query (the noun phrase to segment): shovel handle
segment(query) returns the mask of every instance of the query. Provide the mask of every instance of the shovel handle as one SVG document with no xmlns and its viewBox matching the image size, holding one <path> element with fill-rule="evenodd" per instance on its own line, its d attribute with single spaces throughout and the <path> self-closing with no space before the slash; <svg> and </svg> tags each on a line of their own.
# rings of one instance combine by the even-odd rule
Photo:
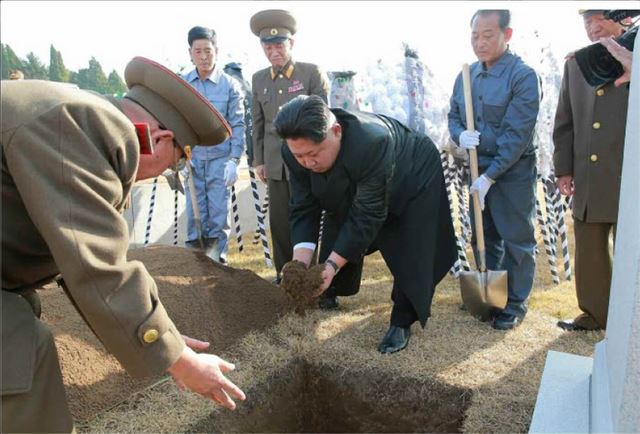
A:
<svg viewBox="0 0 640 434">
<path fill-rule="evenodd" d="M 190 193 L 191 205 L 193 214 L 199 242 L 202 251 L 205 251 L 205 246 L 203 238 L 202 223 L 200 214 L 199 205 L 197 199 L 195 188 L 195 184 L 193 178 L 193 170 L 192 170 L 190 158 L 189 157 L 185 163 L 187 167 L 188 175 L 189 195 Z"/>
<path fill-rule="evenodd" d="M 485 246 L 483 228 L 482 210 L 481 210 L 478 192 L 473 192 L 473 201 L 477 247 L 478 253 L 478 267 L 480 271 L 486 271 L 485 254 Z M 469 65 L 465 63 L 462 67 L 462 72 L 464 95 L 466 119 L 467 131 L 474 131 L 475 129 L 472 100 L 470 72 Z M 469 150 L 472 182 L 474 182 L 479 176 L 477 156 L 477 150 L 474 148 Z"/>
</svg>

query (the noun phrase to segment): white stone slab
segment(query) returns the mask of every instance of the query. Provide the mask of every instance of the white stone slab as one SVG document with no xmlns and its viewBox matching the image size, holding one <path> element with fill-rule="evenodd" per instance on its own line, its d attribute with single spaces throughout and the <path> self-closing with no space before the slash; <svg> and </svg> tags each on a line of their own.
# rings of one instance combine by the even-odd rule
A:
<svg viewBox="0 0 640 434">
<path fill-rule="evenodd" d="M 549 351 L 547 357 L 529 433 L 589 432 L 590 380 L 593 363 L 592 358 L 553 351 Z"/>
</svg>

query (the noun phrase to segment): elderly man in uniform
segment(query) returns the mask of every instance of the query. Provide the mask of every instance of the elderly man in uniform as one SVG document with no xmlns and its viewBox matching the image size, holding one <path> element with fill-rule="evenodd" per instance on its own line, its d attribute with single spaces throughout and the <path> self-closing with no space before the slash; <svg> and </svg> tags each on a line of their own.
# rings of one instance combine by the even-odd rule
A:
<svg viewBox="0 0 640 434">
<path fill-rule="evenodd" d="M 337 304 L 336 297 L 354 295 L 359 290 L 364 256 L 379 249 L 394 278 L 392 293 L 393 306 L 389 328 L 377 349 L 382 353 L 393 353 L 401 350 L 408 345 L 411 325 L 418 320 L 424 328 L 428 318 L 435 287 L 456 260 L 455 238 L 438 150 L 429 138 L 386 116 L 330 108 L 317 96 L 299 96 L 283 107 L 275 121 L 276 132 L 288 142 L 281 152 L 290 172 L 292 195 L 290 221 L 294 245 L 293 258 L 309 266 L 315 249 L 322 209 L 326 211 L 319 259 L 325 263 L 322 289 L 325 297 Z"/>
<path fill-rule="evenodd" d="M 253 102 L 252 107 L 254 158 L 253 164 L 260 179 L 267 184 L 269 196 L 269 220 L 272 239 L 274 261 L 277 273 L 276 283 L 278 283 L 281 270 L 284 264 L 291 260 L 292 248 L 288 223 L 290 191 L 288 176 L 281 156 L 282 140 L 275 131 L 273 122 L 281 107 L 287 102 L 300 95 L 317 95 L 326 101 L 329 87 L 328 81 L 316 65 L 310 63 L 294 62 L 291 55 L 291 50 L 294 44 L 293 36 L 296 32 L 296 19 L 286 10 L 264 10 L 251 17 L 250 25 L 252 32 L 259 37 L 265 54 L 271 66 L 255 73 L 252 79 Z"/>
<path fill-rule="evenodd" d="M 245 394 L 223 375 L 235 366 L 211 354 L 198 354 L 192 350 L 206 348 L 208 343 L 181 336 L 162 305 L 155 282 L 141 263 L 127 260 L 128 236 L 127 225 L 121 213 L 135 180 L 158 176 L 182 156 L 188 144 L 213 145 L 225 141 L 230 132 L 224 120 L 208 102 L 179 77 L 155 62 L 137 57 L 126 66 L 125 78 L 130 90 L 122 101 L 56 83 L 41 81 L 1 82 L 2 208 L 2 432 L 71 432 L 73 424 L 67 405 L 55 344 L 50 331 L 39 319 L 40 305 L 36 289 L 61 274 L 60 284 L 95 334 L 131 375 L 144 376 L 169 372 L 178 384 L 230 408 L 235 408 L 234 398 L 243 399 Z M 141 141 L 153 144 L 152 155 L 140 155 Z M 134 123 L 149 132 L 137 135 Z"/>
<path fill-rule="evenodd" d="M 471 22 L 472 32 L 471 43 L 479 62 L 471 64 L 472 100 L 476 131 L 467 131 L 462 76 L 458 76 L 455 82 L 448 119 L 451 138 L 465 149 L 477 148 L 480 175 L 470 187 L 470 192 L 478 191 L 483 214 L 487 269 L 508 271 L 508 303 L 505 309 L 496 313 L 492 325 L 496 329 L 505 330 L 515 328 L 526 316 L 528 298 L 532 289 L 535 267 L 535 240 L 533 223 L 535 208 L 536 160 L 533 138 L 539 103 L 538 79 L 535 71 L 509 50 L 507 45 L 513 33 L 510 23 L 511 16 L 509 10 L 479 10 L 473 16 Z"/>
<path fill-rule="evenodd" d="M 245 135 L 243 93 L 238 82 L 227 74 L 216 64 L 218 49 L 215 30 L 197 25 L 188 32 L 189 54 L 195 68 L 183 77 L 189 83 L 221 113 L 232 128 L 232 135 L 226 142 L 214 147 L 196 147 L 193 151 L 190 163 L 202 227 L 201 240 L 199 238 L 191 202 L 191 194 L 187 191 L 186 198 L 187 204 L 188 230 L 186 246 L 199 249 L 202 240 L 207 255 L 217 261 L 225 263 L 228 249 L 228 239 L 230 232 L 228 207 L 230 195 L 230 188 L 237 180 L 238 165 L 244 149 Z M 185 189 L 189 190 L 189 182 L 185 182 Z"/>
<path fill-rule="evenodd" d="M 616 87 L 613 82 L 594 88 L 586 82 L 579 68 L 575 58 L 571 56 L 566 60 L 555 120 L 553 137 L 555 146 L 554 165 L 558 188 L 563 195 L 573 195 L 573 209 L 575 244 L 575 281 L 578 304 L 582 312 L 575 319 L 558 321 L 558 326 L 566 330 L 590 330 L 606 328 L 612 269 L 612 260 L 609 244 L 610 235 L 615 235 L 617 217 L 629 91 L 628 86 Z M 581 11 L 587 36 L 593 43 L 602 38 L 620 36 L 625 29 L 621 24 L 604 18 L 602 10 Z"/>
</svg>

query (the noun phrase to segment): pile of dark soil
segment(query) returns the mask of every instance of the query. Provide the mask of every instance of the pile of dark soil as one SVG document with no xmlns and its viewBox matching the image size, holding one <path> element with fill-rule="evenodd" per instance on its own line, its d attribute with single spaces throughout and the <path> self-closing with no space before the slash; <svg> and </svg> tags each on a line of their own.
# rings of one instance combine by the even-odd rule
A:
<svg viewBox="0 0 640 434">
<path fill-rule="evenodd" d="M 157 283 L 160 297 L 167 311 L 182 334 L 211 342 L 210 352 L 219 354 L 235 344 L 250 332 L 264 330 L 275 324 L 278 319 L 293 308 L 285 292 L 248 270 L 238 270 L 215 263 L 200 252 L 176 247 L 158 246 L 129 251 L 129 259 L 142 261 Z M 152 384 L 162 377 L 138 379 L 129 377 L 114 357 L 107 352 L 76 311 L 62 290 L 54 286 L 41 292 L 43 308 L 43 319 L 51 328 L 54 334 L 61 362 L 68 398 L 73 416 L 77 420 L 86 420 L 129 397 L 132 393 Z"/>
</svg>

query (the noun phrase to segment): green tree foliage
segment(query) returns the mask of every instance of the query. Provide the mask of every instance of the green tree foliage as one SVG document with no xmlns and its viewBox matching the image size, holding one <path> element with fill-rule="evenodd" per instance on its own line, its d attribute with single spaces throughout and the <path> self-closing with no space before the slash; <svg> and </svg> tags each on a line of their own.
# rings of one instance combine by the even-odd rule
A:
<svg viewBox="0 0 640 434">
<path fill-rule="evenodd" d="M 90 67 L 78 70 L 77 83 L 81 89 L 86 89 L 93 90 L 99 93 L 109 93 L 107 78 L 99 62 L 93 56 L 89 62 L 89 66 Z"/>
<path fill-rule="evenodd" d="M 49 80 L 53 81 L 62 82 L 69 82 L 70 78 L 70 71 L 66 68 L 62 59 L 61 52 L 55 49 L 53 45 L 50 45 L 50 59 L 48 75 Z"/>
<path fill-rule="evenodd" d="M 126 84 L 114 69 L 107 77 L 96 58 L 92 57 L 87 68 L 83 68 L 76 72 L 66 68 L 63 61 L 61 52 L 55 49 L 54 45 L 50 46 L 49 66 L 45 66 L 33 52 L 28 53 L 26 60 L 21 60 L 9 46 L 0 43 L 1 53 L 0 63 L 2 79 L 8 79 L 11 71 L 18 70 L 22 71 L 26 79 L 38 79 L 62 82 L 76 83 L 80 88 L 95 91 L 102 94 L 110 94 L 122 97 L 127 90 Z"/>
<path fill-rule="evenodd" d="M 112 70 L 108 77 L 108 87 L 109 93 L 121 97 L 126 93 L 127 89 L 126 85 L 122 79 L 116 71 Z"/>
<path fill-rule="evenodd" d="M 33 52 L 27 54 L 26 60 L 23 71 L 25 78 L 30 79 L 48 80 L 48 69 Z"/>
<path fill-rule="evenodd" d="M 0 43 L 1 53 L 0 61 L 1 77 L 3 79 L 8 79 L 10 72 L 16 70 L 20 70 L 24 72 L 24 68 L 23 61 L 18 58 L 18 57 L 8 44 L 7 45 Z"/>
</svg>

